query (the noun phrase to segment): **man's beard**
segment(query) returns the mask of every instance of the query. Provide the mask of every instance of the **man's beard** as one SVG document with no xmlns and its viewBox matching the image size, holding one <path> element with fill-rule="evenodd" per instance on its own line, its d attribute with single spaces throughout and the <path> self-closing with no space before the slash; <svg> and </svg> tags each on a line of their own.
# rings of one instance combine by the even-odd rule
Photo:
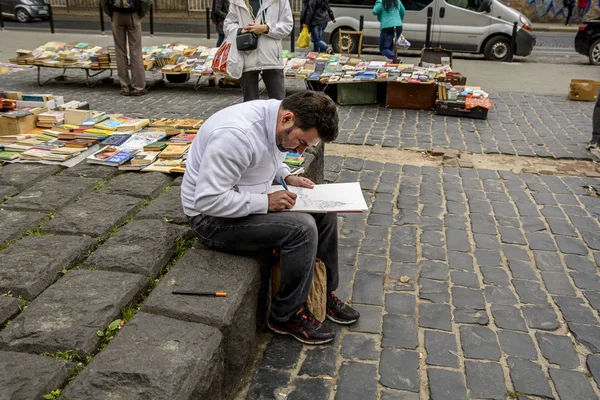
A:
<svg viewBox="0 0 600 400">
<path fill-rule="evenodd" d="M 292 131 L 295 127 L 291 127 L 278 132 L 277 131 L 276 138 L 276 144 L 278 148 L 281 152 L 287 152 L 295 149 L 289 149 L 285 147 L 288 143 L 288 136 Z"/>
</svg>

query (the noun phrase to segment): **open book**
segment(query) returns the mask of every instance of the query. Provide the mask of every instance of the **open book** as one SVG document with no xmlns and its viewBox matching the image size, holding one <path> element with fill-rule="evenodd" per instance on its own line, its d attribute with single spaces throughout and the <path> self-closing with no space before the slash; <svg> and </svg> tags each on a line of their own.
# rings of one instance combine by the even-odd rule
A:
<svg viewBox="0 0 600 400">
<path fill-rule="evenodd" d="M 343 183 L 317 185 L 312 189 L 290 186 L 288 190 L 297 194 L 296 203 L 293 209 L 288 211 L 319 213 L 333 212 L 336 213 L 363 212 L 367 210 L 367 205 L 364 199 L 359 182 L 353 182 L 351 183 Z M 281 190 L 283 190 L 283 186 L 279 185 L 273 185 L 269 191 L 271 193 Z"/>
</svg>

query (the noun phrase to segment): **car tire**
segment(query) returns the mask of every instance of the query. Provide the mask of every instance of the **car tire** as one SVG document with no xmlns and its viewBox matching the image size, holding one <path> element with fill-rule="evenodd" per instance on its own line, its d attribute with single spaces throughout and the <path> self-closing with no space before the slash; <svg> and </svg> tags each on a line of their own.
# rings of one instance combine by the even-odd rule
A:
<svg viewBox="0 0 600 400">
<path fill-rule="evenodd" d="M 29 13 L 25 9 L 21 8 L 20 8 L 15 11 L 15 17 L 19 22 L 24 23 L 25 23 L 31 20 L 31 17 Z"/>
<path fill-rule="evenodd" d="M 588 55 L 590 64 L 595 65 L 600 65 L 600 39 L 599 39 L 592 43 L 590 47 Z"/>
<path fill-rule="evenodd" d="M 510 49 L 510 41 L 508 38 L 501 36 L 496 36 L 488 41 L 484 48 L 484 55 L 487 60 L 496 61 L 507 61 Z"/>
<path fill-rule="evenodd" d="M 339 28 L 331 36 L 331 45 L 334 53 L 340 53 L 348 51 L 348 46 L 350 46 L 350 53 L 355 55 L 358 51 L 358 36 L 354 35 L 346 35 L 342 39 L 342 49 L 339 48 Z M 345 28 L 342 30 L 350 30 L 349 28 Z"/>
</svg>

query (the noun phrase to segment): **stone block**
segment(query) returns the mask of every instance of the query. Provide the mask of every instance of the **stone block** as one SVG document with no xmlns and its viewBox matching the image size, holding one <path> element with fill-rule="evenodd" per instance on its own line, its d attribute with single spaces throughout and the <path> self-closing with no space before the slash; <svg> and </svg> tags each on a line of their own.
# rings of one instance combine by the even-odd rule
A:
<svg viewBox="0 0 600 400">
<path fill-rule="evenodd" d="M 99 192 L 105 194 L 115 194 L 136 197 L 146 199 L 153 198 L 161 192 L 166 186 L 170 184 L 173 179 L 170 175 L 157 172 L 142 172 L 138 173 L 129 173 L 119 175 L 109 181 Z"/>
<path fill-rule="evenodd" d="M 188 225 L 188 220 L 186 215 L 184 214 L 181 201 L 181 186 L 172 186 L 154 200 L 137 215 L 135 219 L 157 219 L 176 224 L 183 224 Z"/>
<path fill-rule="evenodd" d="M 89 178 L 77 178 L 70 176 L 52 176 L 46 179 L 4 202 L 2 207 L 14 210 L 51 211 L 57 211 L 72 202 L 78 197 L 92 189 L 99 179 Z"/>
<path fill-rule="evenodd" d="M 336 361 L 339 353 L 337 348 L 329 347 L 314 348 L 306 350 L 306 357 L 302 364 L 300 371 L 297 373 L 300 375 L 309 375 L 314 377 L 323 376 L 329 376 L 333 377 L 335 375 L 336 365 Z"/>
<path fill-rule="evenodd" d="M 283 336 L 277 335 L 272 337 L 265 350 L 260 367 L 279 369 L 294 369 L 299 361 L 302 349 L 302 343 L 294 339 L 290 336 Z"/>
<path fill-rule="evenodd" d="M 12 291 L 14 296 L 22 296 L 28 300 L 32 300 L 60 277 L 62 268 L 70 268 L 82 260 L 93 247 L 95 243 L 93 239 L 85 237 L 43 235 L 41 236 L 27 236 L 1 252 L 2 267 L 0 271 L 0 292 Z"/>
<path fill-rule="evenodd" d="M 418 330 L 415 316 L 409 316 L 388 314 L 383 317 L 383 332 L 382 347 L 391 347 L 398 348 L 415 349 L 418 345 Z"/>
<path fill-rule="evenodd" d="M 175 265 L 152 292 L 142 307 L 143 311 L 186 321 L 197 322 L 216 327 L 223 333 L 227 376 L 224 381 L 233 384 L 252 355 L 256 330 L 256 312 L 258 293 L 260 285 L 260 266 L 254 259 L 226 254 L 221 252 L 190 249 Z M 227 293 L 227 297 L 207 297 L 174 295 L 170 292 L 174 290 L 223 291 Z"/>
<path fill-rule="evenodd" d="M 175 320 L 161 316 L 138 313 L 77 377 L 60 396 L 65 399 L 199 399 L 204 398 L 221 399 L 224 364 L 222 342 L 223 338 L 218 329 L 200 324 Z"/>
<path fill-rule="evenodd" d="M 135 213 L 141 204 L 141 200 L 137 198 L 129 196 L 101 194 L 95 191 L 84 196 L 72 205 L 63 210 L 44 227 L 45 231 L 63 234 L 87 235 L 100 238 L 107 236 L 112 229 L 122 224 Z"/>
<path fill-rule="evenodd" d="M 98 178 L 104 180 L 110 179 L 121 172 L 116 167 L 111 166 L 100 165 L 82 162 L 71 168 L 67 168 L 61 172 L 61 176 L 85 177 L 92 178 Z"/>
<path fill-rule="evenodd" d="M 507 392 L 504 383 L 504 378 L 502 368 L 499 363 L 489 362 L 483 362 L 466 360 L 465 364 L 467 385 L 470 390 L 473 397 L 500 400 L 505 400 Z"/>
<path fill-rule="evenodd" d="M 430 395 L 430 400 L 462 400 L 467 398 L 467 393 L 464 376 L 461 372 L 447 370 L 436 368 L 428 368 Z"/>
<path fill-rule="evenodd" d="M 75 368 L 75 364 L 65 361 L 38 355 L 5 351 L 0 351 L 0 391 L 0 399 L 22 400 L 41 399 L 43 396 L 53 390 L 62 386 L 69 377 Z"/>
<path fill-rule="evenodd" d="M 20 308 L 24 303 L 22 300 L 8 296 L 0 296 L 0 326 L 2 326 L 15 315 L 19 312 Z"/>
<path fill-rule="evenodd" d="M 16 187 L 21 191 L 46 178 L 57 173 L 63 169 L 63 167 L 55 165 L 25 164 L 16 163 L 6 165 L 0 169 L 0 184 L 7 185 L 11 185 Z"/>
<path fill-rule="evenodd" d="M 318 184 L 324 184 L 324 171 L 325 157 L 324 153 L 325 143 L 321 142 L 315 147 L 310 147 L 306 150 L 304 155 L 305 159 L 303 166 L 305 171 L 300 175 L 309 179 Z"/>
<path fill-rule="evenodd" d="M 109 323 L 119 316 L 121 309 L 133 303 L 146 287 L 148 279 L 138 275 L 113 272 L 80 270 L 70 272 L 53 285 L 47 289 L 0 333 L 0 345 L 9 350 L 36 353 L 76 350 L 82 358 L 91 354 L 97 349 L 101 338 L 96 334 L 96 330 L 105 330 Z"/>
<path fill-rule="evenodd" d="M 539 332 L 536 332 L 536 337 L 540 347 L 543 356 L 551 363 L 556 364 L 568 369 L 576 369 L 579 365 L 579 358 L 571 340 L 568 336 L 562 336 Z"/>
<path fill-rule="evenodd" d="M 397 350 L 389 349 L 383 349 L 380 361 L 380 383 L 384 386 L 394 389 L 416 392 L 420 392 L 419 363 L 419 353 L 414 351 Z M 362 397 L 365 399 L 374 397 Z"/>
<path fill-rule="evenodd" d="M 270 398 L 274 398 L 280 393 L 288 392 L 287 388 L 290 382 L 290 372 L 263 368 L 260 368 L 254 376 L 252 380 L 250 389 L 246 399 L 251 400 L 259 400 Z"/>
<path fill-rule="evenodd" d="M 16 188 L 12 186 L 8 185 L 1 185 L 0 183 L 0 203 L 6 200 L 10 197 L 13 196 L 19 192 L 20 191 Z"/>
<path fill-rule="evenodd" d="M 500 348 L 499 348 L 495 333 L 490 329 L 482 327 L 468 326 L 461 326 L 460 328 L 461 340 L 463 351 L 466 358 L 491 360 L 498 361 L 500 358 Z"/>
<path fill-rule="evenodd" d="M 191 234 L 190 229 L 156 220 L 136 220 L 126 225 L 110 238 L 84 262 L 84 267 L 96 267 L 101 270 L 135 273 L 151 277 L 157 276 L 172 256 L 177 244 L 177 240 Z"/>
<path fill-rule="evenodd" d="M 507 361 L 510 371 L 510 376 L 514 386 L 515 391 L 530 395 L 554 399 L 551 388 L 540 366 L 531 361 L 512 357 L 509 357 Z"/>
<path fill-rule="evenodd" d="M 1 246 L 12 240 L 17 239 L 23 235 L 27 230 L 40 224 L 44 219 L 46 215 L 44 213 L 31 211 L 31 212 L 5 210 L 0 210 L 0 246 Z"/>
<path fill-rule="evenodd" d="M 349 333 L 344 336 L 341 352 L 343 357 L 348 358 L 355 358 L 365 360 L 377 360 L 379 357 L 379 352 L 376 348 L 377 344 L 375 340 L 366 335 L 358 334 L 351 334 Z"/>
</svg>

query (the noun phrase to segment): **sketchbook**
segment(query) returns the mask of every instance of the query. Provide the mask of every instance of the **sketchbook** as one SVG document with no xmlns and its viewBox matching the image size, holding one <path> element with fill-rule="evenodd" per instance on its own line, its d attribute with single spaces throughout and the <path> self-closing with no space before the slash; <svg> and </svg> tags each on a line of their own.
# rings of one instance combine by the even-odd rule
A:
<svg viewBox="0 0 600 400">
<path fill-rule="evenodd" d="M 313 189 L 290 186 L 288 190 L 297 194 L 295 207 L 288 211 L 318 213 L 326 213 L 330 212 L 335 213 L 363 212 L 368 209 L 359 184 L 358 182 L 342 183 L 315 185 Z M 271 193 L 278 191 L 283 190 L 283 186 L 279 185 L 273 185 L 269 191 Z"/>
</svg>

